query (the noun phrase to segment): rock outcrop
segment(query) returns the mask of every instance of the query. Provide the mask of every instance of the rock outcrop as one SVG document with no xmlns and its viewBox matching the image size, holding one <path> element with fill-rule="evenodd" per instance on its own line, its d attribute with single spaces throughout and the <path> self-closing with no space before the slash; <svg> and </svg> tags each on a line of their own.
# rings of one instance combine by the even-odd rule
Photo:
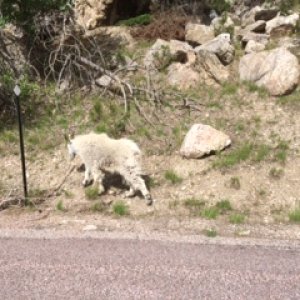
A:
<svg viewBox="0 0 300 300">
<path fill-rule="evenodd" d="M 180 150 L 180 155 L 186 158 L 195 159 L 200 158 L 213 152 L 218 152 L 229 146 L 231 144 L 231 140 L 228 135 L 224 134 L 225 133 L 219 131 L 208 125 L 200 124 L 194 124 L 190 129 L 186 135 Z"/>
<path fill-rule="evenodd" d="M 240 61 L 239 68 L 240 79 L 244 81 L 251 81 L 255 83 L 259 86 L 265 87 L 271 95 L 278 96 L 286 94 L 294 90 L 298 84 L 299 78 L 299 65 L 296 56 L 285 48 L 278 48 L 271 51 L 264 51 L 257 53 L 246 54 Z"/>
<path fill-rule="evenodd" d="M 196 53 L 201 50 L 205 50 L 213 53 L 217 55 L 221 62 L 225 65 L 227 65 L 231 63 L 234 59 L 235 50 L 231 42 L 230 38 L 230 34 L 226 33 L 224 33 L 219 35 L 215 38 L 208 42 L 202 45 L 195 48 Z"/>
</svg>

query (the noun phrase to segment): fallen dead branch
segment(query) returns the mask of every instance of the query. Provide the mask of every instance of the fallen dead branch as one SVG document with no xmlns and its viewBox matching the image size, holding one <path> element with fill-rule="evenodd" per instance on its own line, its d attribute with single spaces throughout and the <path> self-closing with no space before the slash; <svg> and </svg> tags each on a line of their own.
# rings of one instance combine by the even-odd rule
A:
<svg viewBox="0 0 300 300">
<path fill-rule="evenodd" d="M 76 166 L 72 166 L 66 174 L 62 181 L 54 188 L 44 193 L 43 196 L 37 197 L 29 197 L 29 199 L 26 199 L 19 196 L 13 196 L 11 191 L 8 196 L 4 197 L 7 199 L 2 199 L 0 202 L 0 211 L 8 208 L 12 206 L 24 206 L 28 204 L 35 206 L 40 204 L 47 200 L 48 199 L 58 195 L 62 187 L 65 183 L 67 179 L 74 170 Z"/>
</svg>

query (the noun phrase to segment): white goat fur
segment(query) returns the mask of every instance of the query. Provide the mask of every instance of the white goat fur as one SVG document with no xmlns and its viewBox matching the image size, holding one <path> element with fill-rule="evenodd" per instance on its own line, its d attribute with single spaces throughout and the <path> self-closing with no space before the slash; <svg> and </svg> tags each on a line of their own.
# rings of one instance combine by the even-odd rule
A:
<svg viewBox="0 0 300 300">
<path fill-rule="evenodd" d="M 102 182 L 106 172 L 119 173 L 129 185 L 130 189 L 126 196 L 132 196 L 139 190 L 150 205 L 151 203 L 151 196 L 146 186 L 144 181 L 141 177 L 141 168 L 140 164 L 141 156 L 141 152 L 136 143 L 131 140 L 125 138 L 117 139 L 113 139 L 109 137 L 104 133 L 100 134 L 92 133 L 84 135 L 79 135 L 69 141 L 68 147 L 71 160 L 74 158 L 76 154 L 79 155 L 85 165 L 85 175 L 83 183 L 84 186 L 88 185 L 91 181 L 91 175 L 93 176 L 94 182 L 99 182 L 99 193 L 103 193 L 104 189 Z"/>
</svg>

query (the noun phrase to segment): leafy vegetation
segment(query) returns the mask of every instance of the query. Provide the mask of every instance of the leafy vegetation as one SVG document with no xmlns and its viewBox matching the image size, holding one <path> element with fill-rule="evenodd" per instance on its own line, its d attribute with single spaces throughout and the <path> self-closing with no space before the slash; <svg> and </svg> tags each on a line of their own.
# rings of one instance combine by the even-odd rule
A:
<svg viewBox="0 0 300 300">
<path fill-rule="evenodd" d="M 232 208 L 231 204 L 229 200 L 225 199 L 226 200 L 222 200 L 216 203 L 215 207 L 219 210 L 221 214 L 223 214 L 227 212 L 232 210 Z"/>
<path fill-rule="evenodd" d="M 230 187 L 234 189 L 239 190 L 241 187 L 241 185 L 239 177 L 238 177 L 234 176 L 236 177 L 231 177 L 230 180 Z"/>
<path fill-rule="evenodd" d="M 175 171 L 171 170 L 167 170 L 164 175 L 166 180 L 170 181 L 173 184 L 177 184 L 182 182 L 183 180 L 180 176 L 175 173 Z"/>
<path fill-rule="evenodd" d="M 123 202 L 125 201 L 120 200 L 118 201 L 117 202 L 113 204 L 113 211 L 116 215 L 121 216 L 129 215 L 129 207 Z"/>
<path fill-rule="evenodd" d="M 233 224 L 240 224 L 244 223 L 245 219 L 245 216 L 242 214 L 235 213 L 235 214 L 230 215 L 229 218 L 229 222 Z"/>
<path fill-rule="evenodd" d="M 290 212 L 289 215 L 289 219 L 291 222 L 300 223 L 300 209 L 295 209 L 295 210 Z"/>
<path fill-rule="evenodd" d="M 215 229 L 211 228 L 210 229 L 206 229 L 203 231 L 204 235 L 206 235 L 208 237 L 216 237 L 217 235 L 217 231 Z"/>
<path fill-rule="evenodd" d="M 106 211 L 106 207 L 102 201 L 98 201 L 92 205 L 91 210 L 94 212 L 98 212 L 102 213 Z"/>
<path fill-rule="evenodd" d="M 61 212 L 66 211 L 66 209 L 62 200 L 59 200 L 56 205 L 56 210 L 59 211 L 63 211 Z"/>
<path fill-rule="evenodd" d="M 85 194 L 86 198 L 90 200 L 94 200 L 98 198 L 99 194 L 98 192 L 99 190 L 97 186 L 90 186 L 92 187 L 87 187 L 85 190 Z"/>
<path fill-rule="evenodd" d="M 207 219 L 216 219 L 219 214 L 220 213 L 218 208 L 216 207 L 205 208 L 201 213 L 201 216 Z"/>
<path fill-rule="evenodd" d="M 150 24 L 152 20 L 152 16 L 149 14 L 144 14 L 126 20 L 122 20 L 117 23 L 117 25 L 126 26 L 146 25 Z"/>
<path fill-rule="evenodd" d="M 49 12 L 49 10 L 59 10 L 64 11 L 70 7 L 71 0 L 25 0 L 21 1 L 3 0 L 1 3 L 1 10 L 3 18 L 5 22 L 14 22 L 24 27 L 28 31 L 33 30 L 33 18 L 39 13 Z"/>
<path fill-rule="evenodd" d="M 247 160 L 250 156 L 251 152 L 253 149 L 253 145 L 249 143 L 245 143 L 245 144 L 234 150 L 230 153 L 229 154 L 221 155 L 219 157 L 213 164 L 214 167 L 230 167 L 235 165 L 243 161 Z"/>
</svg>

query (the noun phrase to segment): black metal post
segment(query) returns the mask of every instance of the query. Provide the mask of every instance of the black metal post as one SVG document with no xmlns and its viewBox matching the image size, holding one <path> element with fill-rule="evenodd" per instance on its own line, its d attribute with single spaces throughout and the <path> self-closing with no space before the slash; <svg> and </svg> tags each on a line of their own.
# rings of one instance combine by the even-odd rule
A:
<svg viewBox="0 0 300 300">
<path fill-rule="evenodd" d="M 28 195 L 27 186 L 26 169 L 25 158 L 24 143 L 23 130 L 21 114 L 20 106 L 19 95 L 16 95 L 15 99 L 17 111 L 18 121 L 19 129 L 20 147 L 21 156 L 22 170 L 23 180 L 24 194 L 25 200 L 27 199 Z"/>
</svg>

